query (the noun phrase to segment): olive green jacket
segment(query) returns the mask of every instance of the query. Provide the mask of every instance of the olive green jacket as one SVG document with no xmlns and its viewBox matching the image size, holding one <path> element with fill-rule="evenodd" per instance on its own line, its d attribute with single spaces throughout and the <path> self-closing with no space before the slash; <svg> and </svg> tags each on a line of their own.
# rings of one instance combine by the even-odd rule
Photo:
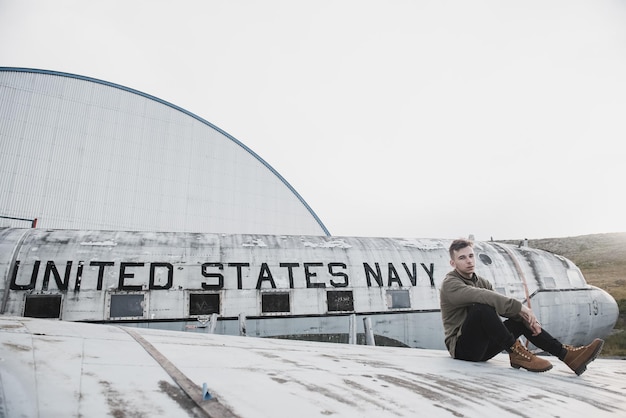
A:
<svg viewBox="0 0 626 418">
<path fill-rule="evenodd" d="M 473 304 L 484 304 L 494 307 L 499 315 L 510 318 L 516 318 L 522 309 L 522 303 L 515 299 L 510 298 L 495 292 L 488 281 L 474 273 L 471 280 L 463 278 L 457 271 L 453 270 L 447 274 L 442 283 L 440 290 L 440 305 L 445 336 L 445 343 L 451 356 L 455 358 L 455 349 L 457 341 L 461 334 L 462 327 L 467 315 L 467 308 Z"/>
</svg>

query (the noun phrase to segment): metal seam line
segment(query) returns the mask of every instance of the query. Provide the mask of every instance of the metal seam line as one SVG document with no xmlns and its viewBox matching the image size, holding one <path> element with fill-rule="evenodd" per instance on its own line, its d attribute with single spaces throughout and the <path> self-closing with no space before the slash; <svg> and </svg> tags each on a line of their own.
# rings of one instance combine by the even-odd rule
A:
<svg viewBox="0 0 626 418">
<path fill-rule="evenodd" d="M 239 417 L 229 409 L 220 403 L 215 398 L 211 400 L 202 400 L 202 392 L 199 386 L 194 383 L 150 343 L 146 340 L 138 333 L 128 327 L 117 326 L 126 332 L 138 342 L 158 363 L 197 406 L 210 418 L 235 418 Z"/>
</svg>

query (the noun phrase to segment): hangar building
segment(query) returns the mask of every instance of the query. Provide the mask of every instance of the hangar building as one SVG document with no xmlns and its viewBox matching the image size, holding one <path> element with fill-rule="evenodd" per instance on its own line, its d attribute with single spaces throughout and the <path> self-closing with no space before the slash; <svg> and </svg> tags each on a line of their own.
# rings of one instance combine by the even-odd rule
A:
<svg viewBox="0 0 626 418">
<path fill-rule="evenodd" d="M 35 223 L 41 228 L 270 234 L 329 235 L 328 230 L 307 203 L 281 175 L 243 143 L 200 117 L 170 103 L 127 87 L 83 76 L 44 70 L 0 67 L 0 227 L 27 227 Z"/>
</svg>

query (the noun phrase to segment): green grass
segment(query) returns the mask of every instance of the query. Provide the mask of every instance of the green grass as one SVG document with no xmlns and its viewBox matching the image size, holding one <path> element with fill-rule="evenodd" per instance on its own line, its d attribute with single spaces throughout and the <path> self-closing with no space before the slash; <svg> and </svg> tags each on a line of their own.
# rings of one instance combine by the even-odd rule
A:
<svg viewBox="0 0 626 418">
<path fill-rule="evenodd" d="M 618 302 L 619 312 L 619 316 L 613 331 L 605 340 L 605 344 L 601 353 L 600 357 L 615 357 L 626 358 L 626 299 L 620 299 Z"/>
</svg>

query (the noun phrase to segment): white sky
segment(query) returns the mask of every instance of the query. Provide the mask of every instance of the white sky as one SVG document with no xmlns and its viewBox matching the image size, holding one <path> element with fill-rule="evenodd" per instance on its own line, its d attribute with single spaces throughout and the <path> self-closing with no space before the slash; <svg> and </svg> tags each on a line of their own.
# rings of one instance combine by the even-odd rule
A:
<svg viewBox="0 0 626 418">
<path fill-rule="evenodd" d="M 474 234 L 478 240 L 558 237 L 626 231 L 626 151 L 621 143 L 626 137 L 626 2 L 598 0 L 526 1 L 407 0 L 353 1 L 63 0 L 0 0 L 0 66 L 40 68 L 83 75 L 127 86 L 171 102 L 215 124 L 251 148 L 277 170 L 300 193 L 334 235 L 452 238 Z"/>
</svg>

